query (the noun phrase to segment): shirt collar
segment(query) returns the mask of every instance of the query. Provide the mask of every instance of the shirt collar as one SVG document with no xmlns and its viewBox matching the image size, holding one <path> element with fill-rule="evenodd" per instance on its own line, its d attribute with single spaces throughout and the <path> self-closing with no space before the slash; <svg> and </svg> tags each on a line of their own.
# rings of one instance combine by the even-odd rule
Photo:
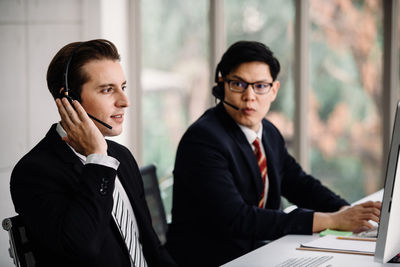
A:
<svg viewBox="0 0 400 267">
<path fill-rule="evenodd" d="M 247 127 L 240 124 L 238 124 L 238 125 L 246 137 L 246 138 L 251 145 L 257 137 L 261 143 L 262 141 L 262 134 L 263 126 L 261 122 L 260 125 L 260 126 L 258 131 L 256 132 L 253 130 Z"/>
</svg>

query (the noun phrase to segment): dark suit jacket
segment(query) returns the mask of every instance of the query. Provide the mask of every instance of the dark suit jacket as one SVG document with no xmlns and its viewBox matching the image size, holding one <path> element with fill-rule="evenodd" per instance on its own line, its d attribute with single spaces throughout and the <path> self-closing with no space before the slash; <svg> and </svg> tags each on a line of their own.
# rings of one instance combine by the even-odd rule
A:
<svg viewBox="0 0 400 267">
<path fill-rule="evenodd" d="M 214 266 L 222 264 L 255 249 L 260 240 L 272 240 L 287 234 L 312 234 L 313 211 L 335 211 L 348 203 L 323 186 L 319 181 L 304 172 L 297 162 L 287 152 L 283 138 L 277 129 L 267 120 L 262 120 L 263 126 L 262 141 L 266 154 L 268 169 L 269 185 L 268 196 L 265 210 L 257 207 L 263 188 L 260 171 L 253 151 L 241 129 L 227 113 L 223 105 L 219 105 L 205 112 L 185 133 L 178 147 L 174 171 L 174 178 L 172 220 L 167 237 L 167 248 L 178 263 L 184 266 Z M 280 210 L 281 196 L 286 197 L 289 201 L 302 207 L 286 214 Z"/>
<path fill-rule="evenodd" d="M 166 251 L 161 245 L 152 227 L 151 220 L 144 194 L 141 176 L 136 162 L 127 148 L 111 141 L 107 141 L 108 147 L 108 154 L 120 161 L 119 170 L 96 164 L 83 165 L 79 159 L 60 137 L 53 125 L 44 139 L 19 161 L 12 172 L 11 181 L 11 193 L 16 212 L 20 214 L 26 224 L 34 246 L 34 250 L 38 267 L 49 266 L 70 266 L 123 267 L 130 266 L 129 253 L 111 214 L 113 203 L 113 192 L 115 178 L 117 174 L 129 197 L 137 220 L 142 247 L 148 266 L 177 266 Z"/>
</svg>

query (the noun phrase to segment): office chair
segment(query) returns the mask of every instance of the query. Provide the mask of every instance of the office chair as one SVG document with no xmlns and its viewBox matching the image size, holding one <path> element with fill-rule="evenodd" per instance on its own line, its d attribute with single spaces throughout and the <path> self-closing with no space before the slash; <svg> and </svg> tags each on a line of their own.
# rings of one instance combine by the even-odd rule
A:
<svg viewBox="0 0 400 267">
<path fill-rule="evenodd" d="M 154 228 L 162 244 L 166 243 L 167 221 L 164 206 L 162 201 L 159 187 L 159 183 L 157 178 L 156 169 L 155 165 L 151 164 L 140 168 L 141 173 L 144 185 L 145 196 L 148 207 L 151 215 L 153 228 Z"/>
<path fill-rule="evenodd" d="M 9 244 L 10 242 L 9 252 L 10 256 L 13 260 L 15 267 L 35 267 L 36 265 L 34 257 L 32 250 L 32 246 L 27 236 L 25 225 L 23 223 L 21 218 L 18 214 L 17 216 L 3 219 L 2 225 L 4 230 L 8 231 L 9 237 Z"/>
</svg>

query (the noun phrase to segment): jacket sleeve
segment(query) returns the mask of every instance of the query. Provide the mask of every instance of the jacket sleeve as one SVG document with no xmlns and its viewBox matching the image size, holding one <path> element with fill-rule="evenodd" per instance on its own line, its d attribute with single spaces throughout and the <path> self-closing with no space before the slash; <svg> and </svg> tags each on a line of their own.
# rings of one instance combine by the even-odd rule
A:
<svg viewBox="0 0 400 267">
<path fill-rule="evenodd" d="M 108 228 L 110 222 L 113 203 L 113 193 L 116 170 L 112 168 L 96 164 L 87 164 L 83 166 L 79 163 L 68 165 L 54 159 L 54 155 L 43 155 L 26 157 L 17 164 L 12 173 L 11 180 L 11 193 L 16 210 L 22 217 L 34 236 L 42 245 L 61 257 L 67 257 L 71 260 L 85 259 L 89 260 L 95 257 L 100 252 L 102 241 L 107 233 L 103 230 Z"/>
<path fill-rule="evenodd" d="M 288 152 L 286 148 L 285 142 L 277 128 L 267 121 L 265 124 L 267 139 L 271 139 L 275 141 L 269 143 L 270 150 L 274 151 L 273 165 L 275 168 L 275 174 L 280 182 L 281 194 L 288 199 L 291 203 L 295 204 L 299 207 L 324 212 L 331 212 L 336 211 L 349 203 L 343 199 L 321 183 L 319 180 L 306 173 L 296 161 Z"/>
</svg>

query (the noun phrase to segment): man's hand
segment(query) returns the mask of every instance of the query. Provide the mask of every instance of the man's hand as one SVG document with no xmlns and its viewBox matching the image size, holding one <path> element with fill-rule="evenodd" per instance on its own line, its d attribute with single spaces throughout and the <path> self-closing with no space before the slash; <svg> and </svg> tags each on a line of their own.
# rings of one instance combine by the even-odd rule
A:
<svg viewBox="0 0 400 267">
<path fill-rule="evenodd" d="M 368 221 L 371 220 L 379 223 L 380 212 L 382 203 L 378 202 L 369 201 L 353 206 L 348 206 L 342 207 L 339 211 L 331 213 L 324 213 L 318 212 L 314 213 L 313 232 L 318 232 L 327 229 L 327 228 L 339 230 L 346 231 L 358 232 L 373 228 L 373 225 Z"/>
<path fill-rule="evenodd" d="M 85 111 L 78 101 L 74 100 L 73 103 L 74 107 L 73 108 L 66 98 L 56 99 L 56 103 L 61 119 L 61 123 L 64 129 L 67 133 L 67 137 L 62 138 L 65 141 L 79 153 L 87 156 L 91 154 L 107 154 L 107 144 L 104 137 Z"/>
</svg>

